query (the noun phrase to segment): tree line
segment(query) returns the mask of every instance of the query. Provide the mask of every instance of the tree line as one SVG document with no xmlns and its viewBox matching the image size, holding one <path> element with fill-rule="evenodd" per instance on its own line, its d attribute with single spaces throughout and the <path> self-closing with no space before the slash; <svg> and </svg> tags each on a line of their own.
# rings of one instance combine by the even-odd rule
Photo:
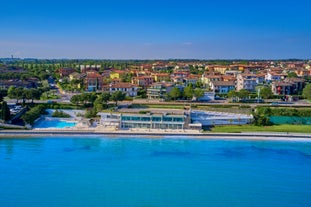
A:
<svg viewBox="0 0 311 207">
<path fill-rule="evenodd" d="M 183 89 L 183 90 L 177 87 L 173 87 L 166 95 L 166 99 L 173 100 L 181 99 L 185 100 L 189 100 L 196 99 L 196 100 L 200 98 L 204 95 L 204 90 L 200 88 L 198 88 L 192 84 L 190 83 L 184 88 Z"/>
<path fill-rule="evenodd" d="M 26 100 L 31 100 L 31 102 L 32 104 L 34 99 L 39 100 L 42 94 L 42 93 L 46 91 L 47 90 L 42 88 L 38 89 L 32 88 L 28 89 L 28 88 L 17 87 L 11 86 L 8 90 L 7 94 L 9 98 L 14 99 L 16 99 L 16 103 L 19 103 L 19 99 L 20 101 L 21 99 L 23 104 L 26 103 Z"/>
</svg>

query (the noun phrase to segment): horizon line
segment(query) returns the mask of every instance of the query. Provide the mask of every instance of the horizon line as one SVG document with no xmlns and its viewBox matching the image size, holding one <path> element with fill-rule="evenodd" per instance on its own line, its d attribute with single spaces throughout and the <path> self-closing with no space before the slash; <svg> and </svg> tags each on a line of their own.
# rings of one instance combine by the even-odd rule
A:
<svg viewBox="0 0 311 207">
<path fill-rule="evenodd" d="M 144 58 L 140 59 L 136 58 L 119 58 L 121 59 L 113 58 L 63 58 L 41 58 L 29 57 L 25 58 L 5 57 L 0 57 L 0 60 L 51 60 L 100 60 L 104 61 L 108 60 L 117 61 L 135 61 L 139 60 L 144 61 L 161 61 L 180 60 L 187 61 L 187 60 L 191 61 L 195 60 L 196 61 L 243 61 L 311 61 L 311 58 L 274 58 L 270 59 L 262 58 L 252 58 L 248 59 L 244 58 L 210 58 L 212 59 L 205 58 L 207 59 L 201 58 Z"/>
</svg>

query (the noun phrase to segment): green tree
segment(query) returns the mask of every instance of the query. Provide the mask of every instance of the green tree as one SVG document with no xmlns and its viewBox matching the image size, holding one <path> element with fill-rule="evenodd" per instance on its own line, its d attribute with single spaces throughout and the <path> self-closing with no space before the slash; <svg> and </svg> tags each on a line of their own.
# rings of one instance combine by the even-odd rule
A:
<svg viewBox="0 0 311 207">
<path fill-rule="evenodd" d="M 229 95 L 227 96 L 233 100 L 231 101 L 236 100 L 234 99 L 238 96 L 238 92 L 234 91 L 236 90 L 232 90 L 230 91 L 229 91 L 227 95 Z"/>
<path fill-rule="evenodd" d="M 16 103 L 18 103 L 18 102 L 21 98 L 22 100 L 25 94 L 24 93 L 24 89 L 20 87 L 17 88 L 12 86 L 10 88 L 9 86 L 8 93 L 9 98 L 14 99 L 16 99 Z"/>
<path fill-rule="evenodd" d="M 287 75 L 288 78 L 291 78 L 298 77 L 296 73 L 294 72 L 289 72 Z"/>
<path fill-rule="evenodd" d="M 239 94 L 234 90 L 230 90 L 227 95 L 228 95 L 229 99 L 230 98 L 237 96 Z"/>
<path fill-rule="evenodd" d="M 272 91 L 270 87 L 262 87 L 260 90 L 260 96 L 265 99 L 267 99 L 273 96 L 273 95 Z"/>
<path fill-rule="evenodd" d="M 184 93 L 183 93 L 185 98 L 187 99 L 191 99 L 194 95 L 194 90 L 192 86 L 192 84 L 189 84 L 188 86 L 184 88 Z"/>
<path fill-rule="evenodd" d="M 46 112 L 44 106 L 40 105 L 37 106 L 32 108 L 28 111 L 22 116 L 23 121 L 27 124 L 31 124 L 32 125 L 36 119 L 40 117 L 41 114 L 46 114 Z"/>
<path fill-rule="evenodd" d="M 32 104 L 33 102 L 33 100 L 36 99 L 36 100 L 40 99 L 41 93 L 42 92 L 38 89 L 30 88 L 32 89 L 28 89 L 24 90 L 25 95 L 26 99 L 31 100 Z"/>
<path fill-rule="evenodd" d="M 24 88 L 20 87 L 16 88 L 15 91 L 16 95 L 17 103 L 19 99 L 23 99 L 23 102 L 25 102 L 24 97 L 25 99 Z"/>
<path fill-rule="evenodd" d="M 195 85 L 196 88 L 202 88 L 203 87 L 203 83 L 201 81 L 197 81 Z"/>
<path fill-rule="evenodd" d="M 137 97 L 138 96 L 141 98 L 147 98 L 147 90 L 144 88 L 140 88 L 137 93 Z"/>
<path fill-rule="evenodd" d="M 204 96 L 204 90 L 200 88 L 196 88 L 195 90 L 194 88 L 194 96 L 197 100 L 198 99 Z"/>
<path fill-rule="evenodd" d="M 87 104 L 91 104 L 92 106 L 95 100 L 96 100 L 97 96 L 95 92 L 91 93 L 83 93 L 80 95 L 79 96 L 80 101 L 82 101 L 85 105 Z"/>
<path fill-rule="evenodd" d="M 245 89 L 241 89 L 237 94 L 237 95 L 240 99 L 244 99 L 248 98 L 250 93 L 249 92 L 249 91 Z"/>
<path fill-rule="evenodd" d="M 11 120 L 10 119 L 10 110 L 6 102 L 4 101 L 3 100 L 1 108 L 1 112 L 0 116 L 1 115 L 0 119 L 4 120 L 5 121 Z"/>
<path fill-rule="evenodd" d="M 108 103 L 110 96 L 111 95 L 107 92 L 103 92 L 105 93 L 100 94 L 94 102 L 94 108 L 96 112 L 102 111 L 104 109 L 108 108 Z"/>
<path fill-rule="evenodd" d="M 8 90 L 8 95 L 10 99 L 16 99 L 17 96 L 16 91 L 16 87 L 12 86 L 10 86 Z"/>
<path fill-rule="evenodd" d="M 309 84 L 304 87 L 302 95 L 309 100 L 311 100 L 311 84 Z"/>
<path fill-rule="evenodd" d="M 107 104 L 110 99 L 111 95 L 109 92 L 103 92 L 101 95 L 102 98 L 105 103 Z"/>
<path fill-rule="evenodd" d="M 82 100 L 81 99 L 81 95 L 73 95 L 70 100 L 70 102 L 76 105 L 79 105 L 80 104 Z"/>
<path fill-rule="evenodd" d="M 170 97 L 175 100 L 180 97 L 181 97 L 182 94 L 179 88 L 175 87 L 173 87 L 169 93 L 169 97 Z"/>
<path fill-rule="evenodd" d="M 118 105 L 118 101 L 121 101 L 125 99 L 126 94 L 120 91 L 117 91 L 111 94 L 111 100 L 114 101 L 115 101 L 117 107 Z"/>
<path fill-rule="evenodd" d="M 269 117 L 266 116 L 261 114 L 255 113 L 253 113 L 254 121 L 254 125 L 257 126 L 269 126 L 273 124 L 270 121 Z"/>
<path fill-rule="evenodd" d="M 100 96 L 98 96 L 96 100 L 94 102 L 94 109 L 98 112 L 103 110 L 104 108 L 104 102 L 102 97 Z"/>
<path fill-rule="evenodd" d="M 0 89 L 0 102 L 2 102 L 4 97 L 8 95 L 7 90 L 5 89 Z"/>
</svg>

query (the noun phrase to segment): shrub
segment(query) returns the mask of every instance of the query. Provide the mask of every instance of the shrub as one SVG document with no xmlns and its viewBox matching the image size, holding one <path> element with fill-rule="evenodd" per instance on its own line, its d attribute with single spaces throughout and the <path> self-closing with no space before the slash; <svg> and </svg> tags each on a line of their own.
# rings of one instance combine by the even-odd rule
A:
<svg viewBox="0 0 311 207">
<path fill-rule="evenodd" d="M 42 105 L 38 105 L 32 108 L 23 115 L 22 118 L 24 122 L 32 125 L 36 119 L 40 117 L 40 115 L 45 114 L 47 114 L 46 110 L 45 112 L 45 107 Z"/>
<path fill-rule="evenodd" d="M 70 115 L 62 111 L 56 110 L 52 113 L 52 117 L 68 118 L 70 118 Z"/>
</svg>

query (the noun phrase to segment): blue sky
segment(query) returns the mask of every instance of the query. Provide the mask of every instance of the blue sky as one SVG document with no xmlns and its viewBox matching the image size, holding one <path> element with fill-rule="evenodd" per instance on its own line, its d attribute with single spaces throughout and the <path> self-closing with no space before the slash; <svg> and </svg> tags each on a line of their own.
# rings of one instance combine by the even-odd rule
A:
<svg viewBox="0 0 311 207">
<path fill-rule="evenodd" d="M 181 1 L 173 0 L 153 0 L 137 1 L 117 0 L 111 1 L 102 0 L 74 1 L 56 0 L 52 1 L 24 0 L 6 1 L 1 2 L 0 15 L 0 57 L 9 57 L 12 53 L 15 57 L 56 58 L 89 58 L 112 59 L 163 59 L 176 58 L 217 59 L 254 59 L 311 58 L 311 1 L 306 0 L 286 1 L 273 0 L 249 1 L 242 0 L 228 1 L 220 0 L 216 1 L 202 0 Z"/>
</svg>

